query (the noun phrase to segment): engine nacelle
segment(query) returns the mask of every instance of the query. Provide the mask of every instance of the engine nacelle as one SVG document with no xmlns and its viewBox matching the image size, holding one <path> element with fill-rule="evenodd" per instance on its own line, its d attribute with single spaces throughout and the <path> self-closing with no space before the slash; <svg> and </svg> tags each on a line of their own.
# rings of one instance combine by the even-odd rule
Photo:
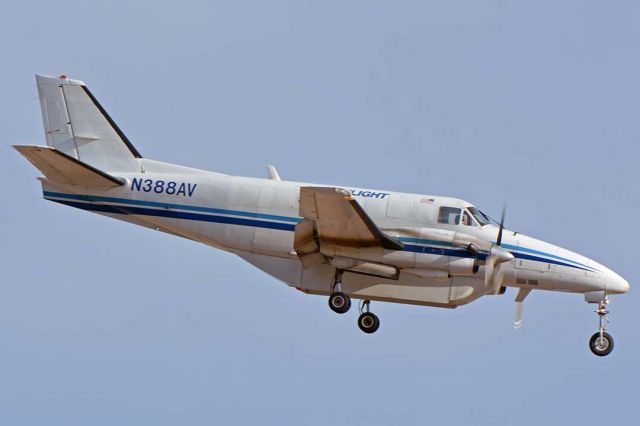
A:
<svg viewBox="0 0 640 426">
<path fill-rule="evenodd" d="M 450 261 L 448 265 L 448 271 L 450 275 L 455 276 L 471 276 L 477 273 L 479 268 L 476 260 L 469 258 L 457 258 Z"/>
</svg>

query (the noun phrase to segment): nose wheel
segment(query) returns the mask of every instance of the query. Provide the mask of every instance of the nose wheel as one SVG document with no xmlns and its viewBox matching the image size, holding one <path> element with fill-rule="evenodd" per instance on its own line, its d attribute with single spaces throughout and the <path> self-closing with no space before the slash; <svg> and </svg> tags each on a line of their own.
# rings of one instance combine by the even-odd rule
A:
<svg viewBox="0 0 640 426">
<path fill-rule="evenodd" d="M 614 342 L 612 336 L 608 333 L 603 331 L 601 332 L 596 332 L 591 338 L 589 344 L 591 350 L 595 355 L 600 356 L 605 356 L 612 352 L 614 346 Z"/>
<path fill-rule="evenodd" d="M 611 335 L 605 331 L 609 321 L 607 317 L 608 311 L 605 309 L 608 302 L 608 298 L 603 301 L 599 302 L 599 308 L 594 312 L 598 315 L 599 323 L 599 331 L 593 334 L 589 342 L 590 351 L 597 356 L 606 356 L 610 354 L 614 347 L 614 341 Z"/>
</svg>

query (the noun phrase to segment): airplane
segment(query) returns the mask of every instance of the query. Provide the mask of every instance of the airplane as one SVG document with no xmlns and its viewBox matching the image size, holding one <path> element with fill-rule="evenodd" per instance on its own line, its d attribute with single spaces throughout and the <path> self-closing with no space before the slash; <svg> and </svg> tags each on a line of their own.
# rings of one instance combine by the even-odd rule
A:
<svg viewBox="0 0 640 426">
<path fill-rule="evenodd" d="M 305 293 L 328 297 L 329 308 L 340 315 L 350 310 L 352 298 L 359 301 L 358 327 L 368 335 L 377 331 L 381 321 L 370 309 L 372 300 L 455 309 L 485 296 L 503 294 L 508 286 L 517 289 L 514 327 L 522 323 L 522 303 L 533 289 L 583 294 L 586 302 L 597 305 L 598 330 L 589 341 L 589 349 L 597 356 L 607 356 L 614 348 L 613 336 L 606 332 L 609 296 L 628 292 L 628 282 L 610 269 L 585 256 L 504 228 L 504 209 L 499 222 L 492 220 L 473 204 L 456 198 L 341 186 L 329 186 L 282 180 L 274 166 L 267 166 L 268 179 L 233 176 L 143 158 L 82 81 L 67 78 L 35 75 L 44 124 L 46 146 L 17 145 L 13 147 L 44 175 L 40 179 L 44 199 L 196 241 L 234 254 L 278 280 Z"/>
</svg>

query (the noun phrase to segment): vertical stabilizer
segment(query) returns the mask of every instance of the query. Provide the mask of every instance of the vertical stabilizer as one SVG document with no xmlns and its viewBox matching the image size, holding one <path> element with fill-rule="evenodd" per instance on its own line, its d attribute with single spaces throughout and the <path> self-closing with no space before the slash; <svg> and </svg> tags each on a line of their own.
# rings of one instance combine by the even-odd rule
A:
<svg viewBox="0 0 640 426">
<path fill-rule="evenodd" d="M 36 79 L 43 117 L 47 145 L 60 151 L 69 156 L 101 170 L 110 171 L 131 171 L 136 169 L 137 158 L 143 158 L 98 102 L 82 81 L 68 79 L 64 76 L 54 77 L 36 75 Z"/>
</svg>

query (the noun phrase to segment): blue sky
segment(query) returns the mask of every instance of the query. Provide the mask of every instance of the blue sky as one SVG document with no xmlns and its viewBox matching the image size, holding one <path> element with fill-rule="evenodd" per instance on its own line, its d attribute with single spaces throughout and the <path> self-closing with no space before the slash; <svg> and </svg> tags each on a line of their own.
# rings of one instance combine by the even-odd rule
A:
<svg viewBox="0 0 640 426">
<path fill-rule="evenodd" d="M 635 411 L 640 363 L 636 258 L 640 209 L 636 172 L 640 148 L 638 40 L 640 9 L 636 2 L 552 1 L 387 2 L 379 1 L 302 2 L 27 2 L 3 3 L 0 123 L 5 147 L 0 159 L 0 255 L 3 273 L 0 282 L 0 424 L 369 424 L 575 424 L 599 418 L 613 424 L 629 424 Z M 611 356 L 601 359 L 590 354 L 586 342 L 597 326 L 593 308 L 577 295 L 534 292 L 525 303 L 523 328 L 512 330 L 514 290 L 455 310 L 374 303 L 383 325 L 376 335 L 366 336 L 356 328 L 355 314 L 333 315 L 323 297 L 307 296 L 281 284 L 233 256 L 202 245 L 43 201 L 34 168 L 10 148 L 10 144 L 44 144 L 34 73 L 63 74 L 83 80 L 145 157 L 234 174 L 265 177 L 265 164 L 275 164 L 285 179 L 454 196 L 474 202 L 496 217 L 503 203 L 508 203 L 507 227 L 587 255 L 620 273 L 633 286 L 629 294 L 613 298 L 610 329 L 617 343 Z"/>
</svg>

